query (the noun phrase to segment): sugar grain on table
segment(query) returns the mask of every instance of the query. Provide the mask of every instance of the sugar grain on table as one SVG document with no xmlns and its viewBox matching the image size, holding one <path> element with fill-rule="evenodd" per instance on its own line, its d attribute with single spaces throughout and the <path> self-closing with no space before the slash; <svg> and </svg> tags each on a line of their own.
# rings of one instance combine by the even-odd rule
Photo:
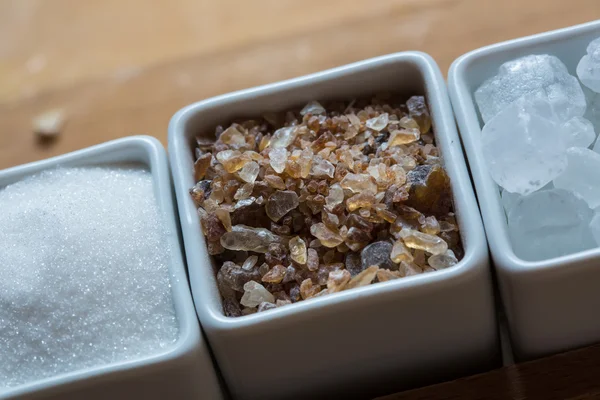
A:
<svg viewBox="0 0 600 400">
<path fill-rule="evenodd" d="M 10 185 L 0 191 L 0 304 L 0 390 L 33 381 L 86 368 L 134 359 L 163 351 L 177 341 L 178 329 L 171 293 L 168 269 L 169 251 L 165 238 L 166 232 L 154 195 L 151 173 L 142 170 L 98 167 L 49 170 Z"/>
</svg>

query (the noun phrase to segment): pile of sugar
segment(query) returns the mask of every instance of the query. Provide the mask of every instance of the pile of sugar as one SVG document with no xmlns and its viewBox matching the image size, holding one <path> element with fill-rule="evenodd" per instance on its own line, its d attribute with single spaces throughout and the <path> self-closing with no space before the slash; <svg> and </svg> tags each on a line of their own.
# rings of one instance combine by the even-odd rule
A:
<svg viewBox="0 0 600 400">
<path fill-rule="evenodd" d="M 475 91 L 474 96 L 485 124 L 481 133 L 481 150 L 491 177 L 500 186 L 502 201 L 506 214 L 508 231 L 515 254 L 523 260 L 532 261 L 546 260 L 594 248 L 600 246 L 600 144 L 596 134 L 600 127 L 598 93 L 589 93 L 595 89 L 600 90 L 600 38 L 591 42 L 577 69 L 579 79 L 570 73 L 566 65 L 556 56 L 548 54 L 532 54 L 508 61 L 500 66 L 497 74 L 488 79 Z M 581 82 L 588 87 L 582 89 Z"/>
<path fill-rule="evenodd" d="M 155 199 L 151 174 L 145 170 L 97 167 L 49 170 L 25 179 L 0 190 L 0 391 L 10 387 L 60 374 L 159 353 L 173 344 L 178 339 L 178 326 L 172 299 L 168 269 L 169 255 L 165 228 Z"/>
</svg>

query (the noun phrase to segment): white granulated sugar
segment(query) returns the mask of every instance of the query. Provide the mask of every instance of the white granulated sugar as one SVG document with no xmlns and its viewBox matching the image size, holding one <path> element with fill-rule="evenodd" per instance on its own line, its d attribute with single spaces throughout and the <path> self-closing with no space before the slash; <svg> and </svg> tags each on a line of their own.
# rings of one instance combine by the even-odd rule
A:
<svg viewBox="0 0 600 400">
<path fill-rule="evenodd" d="M 173 345 L 178 337 L 178 326 L 171 294 L 168 266 L 170 256 L 166 238 L 167 234 L 155 199 L 151 173 L 142 170 L 99 167 L 49 170 L 23 180 L 0 190 L 0 390 L 33 381 L 86 368 L 133 359 L 161 352 Z"/>
</svg>

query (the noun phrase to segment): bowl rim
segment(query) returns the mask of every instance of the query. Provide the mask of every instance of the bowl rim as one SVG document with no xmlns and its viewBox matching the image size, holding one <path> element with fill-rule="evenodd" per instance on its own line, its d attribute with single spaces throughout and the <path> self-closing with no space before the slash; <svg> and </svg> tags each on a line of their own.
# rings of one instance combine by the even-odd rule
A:
<svg viewBox="0 0 600 400">
<path fill-rule="evenodd" d="M 538 270 L 562 274 L 567 271 L 562 270 L 563 265 L 571 265 L 571 273 L 600 259 L 600 247 L 541 261 L 531 261 L 523 260 L 514 253 L 508 234 L 504 210 L 501 203 L 498 185 L 494 182 L 488 172 L 482 156 L 477 148 L 477 142 L 482 130 L 473 96 L 469 89 L 469 70 L 473 63 L 490 56 L 527 47 L 567 40 L 576 35 L 589 34 L 596 31 L 600 37 L 600 20 L 598 20 L 505 41 L 475 49 L 459 57 L 451 64 L 448 74 L 448 89 L 473 179 L 478 198 L 492 257 L 497 268 L 508 273 L 521 276 L 537 275 Z"/>
<path fill-rule="evenodd" d="M 204 266 L 188 267 L 197 312 L 203 327 L 208 331 L 266 330 L 268 325 L 276 325 L 293 318 L 309 320 L 318 315 L 327 315 L 351 306 L 355 301 L 373 302 L 388 296 L 405 296 L 415 290 L 432 291 L 450 281 L 462 280 L 479 273 L 480 268 L 488 268 L 488 256 L 484 230 L 471 183 L 467 171 L 443 77 L 435 61 L 426 53 L 411 51 L 384 55 L 290 79 L 225 94 L 199 101 L 186 106 L 175 113 L 169 124 L 169 152 L 186 254 L 198 251 L 196 246 L 185 240 L 193 234 L 187 232 L 199 228 L 200 223 L 192 201 L 189 197 L 189 188 L 184 185 L 185 177 L 189 172 L 183 153 L 191 150 L 186 142 L 186 123 L 197 114 L 208 108 L 223 107 L 231 103 L 248 100 L 263 95 L 285 96 L 295 89 L 366 71 L 390 64 L 412 64 L 420 71 L 427 91 L 437 94 L 428 98 L 431 107 L 437 111 L 431 113 L 437 131 L 444 131 L 444 157 L 450 159 L 455 176 L 452 182 L 453 192 L 459 187 L 460 206 L 456 206 L 464 216 L 463 243 L 468 241 L 463 259 L 454 267 L 442 270 L 362 287 L 296 303 L 290 306 L 239 317 L 228 317 L 220 310 L 215 310 L 206 305 L 214 289 L 207 274 L 215 275 L 211 268 Z M 189 207 L 194 207 L 194 219 Z M 200 279 L 191 278 L 198 274 Z"/>
<path fill-rule="evenodd" d="M 168 238 L 171 251 L 169 276 L 173 301 L 179 329 L 177 340 L 164 349 L 150 355 L 124 361 L 76 370 L 12 387 L 4 388 L 0 392 L 0 398 L 9 398 L 42 392 L 49 393 L 62 393 L 99 382 L 109 382 L 117 374 L 127 373 L 131 375 L 144 371 L 160 370 L 164 364 L 184 357 L 195 349 L 204 345 L 194 313 L 193 304 L 187 283 L 184 261 L 179 239 L 178 222 L 174 213 L 174 205 L 169 167 L 166 152 L 160 141 L 153 137 L 142 135 L 136 135 L 110 141 L 53 157 L 0 170 L 0 190 L 6 186 L 2 183 L 12 177 L 26 177 L 59 166 L 69 167 L 74 163 L 80 167 L 88 164 L 85 159 L 129 148 L 141 150 L 148 156 L 148 163 L 143 163 L 152 174 L 157 205 L 164 218 L 169 232 L 174 232 Z M 123 156 L 122 161 L 128 162 L 127 156 Z M 93 162 L 89 165 L 99 165 Z"/>
</svg>

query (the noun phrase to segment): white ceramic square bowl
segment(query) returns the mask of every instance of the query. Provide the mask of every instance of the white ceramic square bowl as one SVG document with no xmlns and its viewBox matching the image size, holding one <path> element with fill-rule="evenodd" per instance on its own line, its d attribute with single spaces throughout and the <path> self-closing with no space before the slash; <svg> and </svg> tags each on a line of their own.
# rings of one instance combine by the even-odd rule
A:
<svg viewBox="0 0 600 400">
<path fill-rule="evenodd" d="M 102 144 L 56 157 L 0 171 L 0 188 L 46 169 L 55 168 L 59 166 L 70 167 L 127 163 L 136 163 L 152 172 L 156 199 L 169 231 L 176 233 L 168 238 L 171 251 L 170 269 L 172 294 L 179 326 L 179 338 L 172 347 L 162 352 L 138 359 L 81 370 L 19 386 L 0 393 L 0 399 L 32 398 L 57 399 L 129 399 L 133 398 L 154 399 L 217 399 L 222 398 L 218 380 L 212 364 L 208 347 L 203 339 L 195 313 L 188 285 L 178 232 L 179 228 L 174 205 L 170 174 L 166 153 L 160 142 L 154 138 L 146 136 L 134 136 Z"/>
<path fill-rule="evenodd" d="M 514 351 L 517 358 L 526 359 L 542 356 L 600 341 L 600 321 L 597 317 L 597 311 L 600 307 L 600 292 L 597 287 L 600 280 L 600 248 L 539 262 L 523 261 L 514 254 L 507 231 L 507 222 L 501 203 L 498 187 L 489 175 L 480 148 L 480 137 L 483 124 L 474 100 L 473 93 L 484 80 L 496 74 L 499 66 L 509 60 L 530 54 L 551 54 L 561 58 L 573 76 L 580 58 L 586 53 L 587 44 L 593 39 L 600 36 L 600 21 L 590 23 L 510 41 L 482 48 L 463 55 L 454 62 L 449 71 L 449 90 L 477 193 L 507 317 Z"/>
<path fill-rule="evenodd" d="M 491 367 L 497 362 L 498 343 L 486 241 L 479 214 L 464 160 L 443 78 L 435 62 L 426 53 L 406 52 L 379 57 L 290 80 L 220 96 L 189 105 L 175 114 L 169 126 L 169 148 L 192 289 L 198 315 L 231 393 L 236 399 L 271 399 L 337 396 L 366 397 Z M 437 142 L 452 184 L 455 206 L 465 248 L 465 258 L 454 268 L 378 284 L 298 303 L 266 312 L 235 318 L 224 316 L 214 273 L 202 233 L 196 208 L 188 191 L 194 185 L 193 170 L 195 136 L 212 134 L 216 125 L 230 122 L 233 118 L 248 117 L 304 105 L 310 100 L 349 99 L 384 91 L 427 95 Z"/>
</svg>

